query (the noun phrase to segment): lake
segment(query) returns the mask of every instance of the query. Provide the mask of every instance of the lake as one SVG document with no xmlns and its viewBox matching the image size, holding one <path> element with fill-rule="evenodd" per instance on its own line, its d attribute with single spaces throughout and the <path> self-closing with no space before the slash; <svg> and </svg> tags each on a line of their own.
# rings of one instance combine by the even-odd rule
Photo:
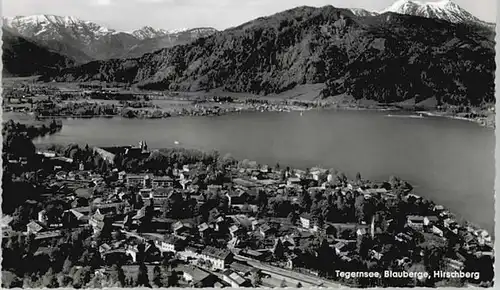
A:
<svg viewBox="0 0 500 290">
<path fill-rule="evenodd" d="M 229 153 L 237 159 L 249 159 L 265 164 L 306 168 L 316 166 L 341 170 L 351 178 L 359 171 L 364 179 L 387 180 L 390 175 L 396 175 L 410 182 L 415 188 L 415 193 L 430 199 L 493 233 L 494 225 L 494 180 L 495 176 L 494 153 L 495 140 L 494 129 L 485 128 L 471 122 L 431 117 L 420 118 L 390 117 L 385 112 L 363 111 L 307 111 L 302 116 L 298 113 L 246 113 L 213 117 L 182 117 L 159 120 L 115 119 L 65 119 L 62 131 L 55 135 L 35 140 L 38 144 L 57 143 L 77 143 L 101 146 L 138 144 L 139 140 L 145 140 L 150 148 L 179 146 L 204 150 L 218 150 L 222 155 Z M 10 116 L 6 113 L 4 119 Z"/>
</svg>

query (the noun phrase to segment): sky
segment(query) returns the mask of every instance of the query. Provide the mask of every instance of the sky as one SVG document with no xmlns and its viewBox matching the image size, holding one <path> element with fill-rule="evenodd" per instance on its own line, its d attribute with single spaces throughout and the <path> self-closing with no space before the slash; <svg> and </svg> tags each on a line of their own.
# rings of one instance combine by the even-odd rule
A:
<svg viewBox="0 0 500 290">
<path fill-rule="evenodd" d="M 220 30 L 235 26 L 256 18 L 273 14 L 288 9 L 303 5 L 319 7 L 326 5 L 348 8 L 362 8 L 373 11 L 379 11 L 393 4 L 396 0 L 2 0 L 2 16 L 9 16 L 43 14 L 49 14 L 65 16 L 72 16 L 85 20 L 92 21 L 109 28 L 121 31 L 131 31 L 146 26 L 151 26 L 155 28 L 170 29 L 201 27 L 213 27 Z M 457 4 L 479 18 L 489 22 L 496 22 L 496 0 L 452 0 Z"/>
</svg>

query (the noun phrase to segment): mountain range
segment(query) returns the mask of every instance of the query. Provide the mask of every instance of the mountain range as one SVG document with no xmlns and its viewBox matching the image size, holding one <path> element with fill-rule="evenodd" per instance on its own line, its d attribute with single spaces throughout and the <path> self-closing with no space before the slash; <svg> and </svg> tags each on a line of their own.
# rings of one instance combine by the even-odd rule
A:
<svg viewBox="0 0 500 290">
<path fill-rule="evenodd" d="M 20 16 L 3 19 L 3 26 L 26 38 L 74 60 L 77 63 L 84 63 L 95 60 L 132 57 L 164 48 L 188 42 L 202 36 L 207 36 L 216 32 L 214 28 L 185 29 L 174 31 L 167 31 L 146 26 L 132 32 L 122 32 L 107 28 L 93 22 L 81 20 L 75 17 L 48 15 L 33 15 L 31 16 Z"/>
<path fill-rule="evenodd" d="M 351 95 L 357 99 L 369 99 L 385 102 L 396 102 L 414 98 L 418 101 L 435 96 L 441 103 L 476 105 L 494 100 L 494 46 L 492 29 L 471 17 L 446 1 L 434 5 L 448 13 L 429 13 L 425 15 L 412 15 L 420 11 L 405 4 L 405 14 L 391 12 L 375 13 L 360 9 L 354 10 L 326 6 L 321 8 L 300 7 L 257 19 L 223 31 L 200 37 L 187 37 L 184 44 L 172 46 L 145 54 L 139 49 L 134 58 L 91 61 L 83 65 L 67 68 L 59 72 L 52 70 L 44 74 L 44 80 L 71 81 L 89 81 L 93 80 L 131 83 L 145 89 L 192 91 L 219 89 L 227 91 L 261 94 L 279 93 L 303 84 L 323 84 L 322 97 L 344 94 Z M 168 35 L 160 36 L 165 32 L 146 28 L 140 37 L 151 46 L 161 47 L 170 41 Z M 410 1 L 398 1 L 388 9 L 400 8 L 402 3 L 415 3 Z M 453 19 L 438 19 L 451 14 L 452 9 L 456 10 Z M 105 36 L 121 34 L 110 30 Z M 196 29 L 190 35 L 201 32 Z"/>
</svg>

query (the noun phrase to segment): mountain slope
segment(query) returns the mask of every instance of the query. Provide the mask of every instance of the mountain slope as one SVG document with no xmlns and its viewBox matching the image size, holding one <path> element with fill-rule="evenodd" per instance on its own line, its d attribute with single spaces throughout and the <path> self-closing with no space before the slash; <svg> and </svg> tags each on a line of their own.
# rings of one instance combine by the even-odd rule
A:
<svg viewBox="0 0 500 290">
<path fill-rule="evenodd" d="M 3 69 L 2 74 L 5 76 L 30 76 L 49 73 L 53 73 L 65 67 L 71 66 L 75 63 L 66 57 L 58 54 L 36 44 L 6 29 L 2 29 L 2 37 L 3 43 L 2 47 L 3 51 L 2 59 L 3 63 Z"/>
<path fill-rule="evenodd" d="M 83 81 L 94 80 L 136 83 L 143 88 L 198 91 L 219 88 L 229 91 L 266 94 L 285 91 L 299 84 L 326 83 L 325 96 L 347 93 L 358 99 L 364 98 L 387 102 L 401 101 L 415 97 L 420 98 L 436 97 L 443 102 L 462 104 L 475 104 L 493 100 L 494 45 L 492 40 L 476 33 L 474 27 L 439 20 L 389 13 L 371 17 L 357 17 L 349 10 L 328 6 L 321 8 L 301 7 L 258 19 L 182 46 L 177 46 L 133 59 L 94 62 L 78 67 L 68 69 L 54 78 L 60 81 Z"/>
</svg>

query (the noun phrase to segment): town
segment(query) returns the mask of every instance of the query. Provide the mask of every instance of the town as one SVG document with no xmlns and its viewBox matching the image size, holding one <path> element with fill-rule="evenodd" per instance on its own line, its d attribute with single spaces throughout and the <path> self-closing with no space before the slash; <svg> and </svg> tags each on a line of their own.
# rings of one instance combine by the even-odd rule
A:
<svg viewBox="0 0 500 290">
<path fill-rule="evenodd" d="M 109 87 L 97 84 L 83 84 L 60 87 L 51 84 L 15 82 L 8 85 L 4 95 L 3 111 L 8 112 L 31 114 L 38 119 L 53 118 L 76 118 L 115 117 L 146 119 L 161 119 L 179 116 L 216 116 L 234 113 L 247 112 L 285 112 L 300 111 L 320 107 L 318 102 L 306 102 L 295 100 L 287 101 L 279 98 L 265 100 L 249 97 L 212 96 L 211 94 L 197 94 L 161 93 L 132 90 L 119 85 Z"/>
<path fill-rule="evenodd" d="M 351 179 L 336 169 L 313 168 L 299 169 L 279 164 L 265 165 L 249 160 L 238 161 L 230 155 L 179 148 L 151 149 L 144 140 L 137 145 L 106 147 L 73 144 L 36 148 L 25 128 L 9 121 L 3 128 L 3 159 L 2 286 L 8 288 L 21 287 L 73 287 L 77 288 L 126 287 L 288 287 L 461 286 L 466 285 L 491 286 L 493 279 L 493 240 L 487 232 L 457 218 L 445 208 L 414 193 L 411 185 L 397 177 L 391 176 L 385 183 L 365 180 L 359 173 Z M 428 278 L 412 279 L 360 277 L 348 279 L 334 274 L 338 271 L 406 271 L 410 272 L 455 271 L 480 272 L 479 279 Z"/>
</svg>

